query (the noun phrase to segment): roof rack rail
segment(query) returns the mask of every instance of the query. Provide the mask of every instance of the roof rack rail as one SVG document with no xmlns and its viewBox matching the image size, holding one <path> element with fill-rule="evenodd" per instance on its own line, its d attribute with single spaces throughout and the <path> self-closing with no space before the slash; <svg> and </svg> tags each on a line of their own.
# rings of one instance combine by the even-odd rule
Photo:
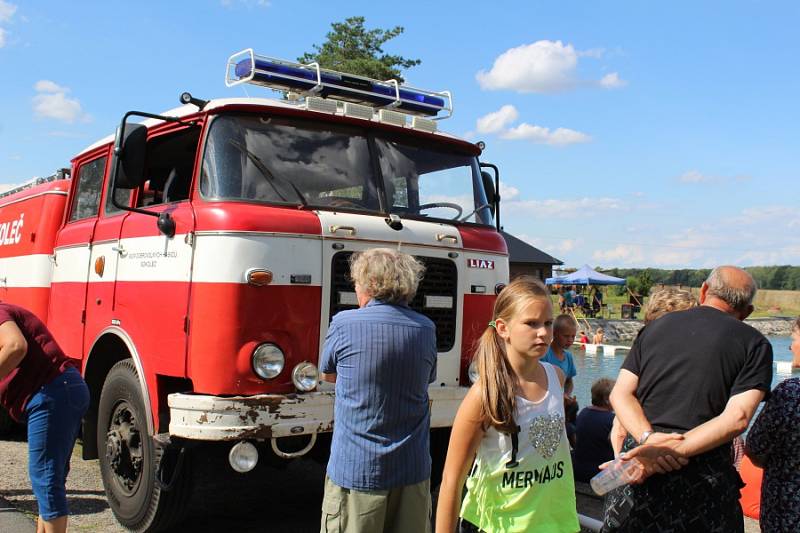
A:
<svg viewBox="0 0 800 533">
<path fill-rule="evenodd" d="M 285 90 L 305 96 L 318 96 L 362 104 L 377 108 L 393 108 L 410 114 L 427 116 L 437 120 L 448 118 L 453 114 L 452 96 L 449 91 L 429 91 L 402 85 L 395 79 L 383 81 L 321 68 L 318 63 L 303 64 L 255 54 L 251 47 L 230 56 L 227 62 L 225 84 L 230 87 L 246 83 L 257 85 L 277 90 Z M 441 112 L 447 112 L 444 116 L 436 116 Z"/>
<path fill-rule="evenodd" d="M 41 184 L 64 179 L 69 179 L 71 171 L 68 167 L 59 169 L 51 176 L 34 178 L 16 187 L 0 193 L 0 198 L 7 197 L 22 191 L 36 186 Z"/>
</svg>

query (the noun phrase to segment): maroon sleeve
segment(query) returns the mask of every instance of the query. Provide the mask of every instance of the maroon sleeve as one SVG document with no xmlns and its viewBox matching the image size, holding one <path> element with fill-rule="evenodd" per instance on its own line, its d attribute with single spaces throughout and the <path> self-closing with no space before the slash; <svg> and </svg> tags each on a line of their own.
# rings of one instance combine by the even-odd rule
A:
<svg viewBox="0 0 800 533">
<path fill-rule="evenodd" d="M 12 321 L 16 323 L 16 319 L 10 311 L 5 305 L 0 305 L 0 325 L 8 321 Z"/>
</svg>

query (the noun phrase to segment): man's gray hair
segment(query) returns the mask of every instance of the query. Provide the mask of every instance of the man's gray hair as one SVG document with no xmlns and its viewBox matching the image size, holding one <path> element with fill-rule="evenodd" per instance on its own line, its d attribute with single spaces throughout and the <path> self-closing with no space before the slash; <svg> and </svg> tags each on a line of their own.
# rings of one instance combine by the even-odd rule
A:
<svg viewBox="0 0 800 533">
<path fill-rule="evenodd" d="M 737 311 L 746 311 L 753 301 L 757 290 L 757 284 L 751 275 L 743 270 L 739 270 L 750 280 L 740 287 L 730 283 L 726 275 L 726 271 L 734 267 L 721 266 L 712 270 L 706 281 L 708 288 L 707 294 L 721 299 Z"/>
<path fill-rule="evenodd" d="M 359 284 L 361 289 L 373 298 L 391 303 L 409 303 L 415 296 L 425 269 L 424 265 L 410 255 L 390 248 L 374 248 L 352 255 L 350 263 L 350 275 L 353 282 Z"/>
</svg>

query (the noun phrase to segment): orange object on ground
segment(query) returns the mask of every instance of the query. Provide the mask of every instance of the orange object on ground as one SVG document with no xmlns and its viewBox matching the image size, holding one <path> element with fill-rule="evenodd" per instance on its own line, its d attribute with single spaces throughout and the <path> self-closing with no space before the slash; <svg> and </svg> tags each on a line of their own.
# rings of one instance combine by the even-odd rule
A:
<svg viewBox="0 0 800 533">
<path fill-rule="evenodd" d="M 742 507 L 744 515 L 757 520 L 760 518 L 760 505 L 763 470 L 752 463 L 746 455 L 741 459 L 739 473 L 746 486 L 741 491 L 740 503 Z"/>
</svg>

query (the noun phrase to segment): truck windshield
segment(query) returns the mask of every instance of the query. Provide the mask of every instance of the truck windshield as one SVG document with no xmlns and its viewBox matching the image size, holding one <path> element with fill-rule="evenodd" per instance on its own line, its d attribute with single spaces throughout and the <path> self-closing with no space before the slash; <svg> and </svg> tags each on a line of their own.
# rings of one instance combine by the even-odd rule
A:
<svg viewBox="0 0 800 533">
<path fill-rule="evenodd" d="M 250 201 L 324 209 L 356 210 L 377 213 L 393 212 L 403 217 L 433 218 L 485 224 L 492 224 L 476 157 L 401 142 L 388 137 L 374 136 L 366 130 L 342 125 L 279 117 L 263 117 L 251 115 L 224 115 L 216 118 L 211 125 L 206 145 L 200 186 L 203 197 L 208 199 Z M 374 168 L 372 149 L 379 164 Z"/>
</svg>

